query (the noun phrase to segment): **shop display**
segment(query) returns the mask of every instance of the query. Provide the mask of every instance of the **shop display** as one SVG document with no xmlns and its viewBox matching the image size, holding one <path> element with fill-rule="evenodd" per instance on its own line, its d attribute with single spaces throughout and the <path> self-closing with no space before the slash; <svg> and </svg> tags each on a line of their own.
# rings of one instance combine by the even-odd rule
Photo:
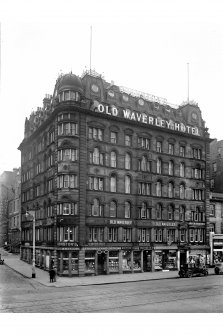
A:
<svg viewBox="0 0 223 335">
<path fill-rule="evenodd" d="M 119 261 L 118 252 L 116 251 L 110 251 L 109 254 L 109 272 L 119 272 Z"/>
<path fill-rule="evenodd" d="M 141 252 L 133 252 L 133 270 L 136 271 L 140 271 L 141 269 Z"/>
<path fill-rule="evenodd" d="M 93 252 L 86 252 L 85 257 L 85 272 L 88 273 L 94 273 L 95 271 L 95 253 Z"/>
<path fill-rule="evenodd" d="M 154 262 L 154 269 L 157 270 L 161 270 L 163 269 L 162 264 L 162 252 L 157 252 L 155 253 Z"/>
<path fill-rule="evenodd" d="M 122 270 L 125 271 L 131 271 L 131 252 L 129 251 L 124 251 L 123 253 L 122 266 Z"/>
</svg>

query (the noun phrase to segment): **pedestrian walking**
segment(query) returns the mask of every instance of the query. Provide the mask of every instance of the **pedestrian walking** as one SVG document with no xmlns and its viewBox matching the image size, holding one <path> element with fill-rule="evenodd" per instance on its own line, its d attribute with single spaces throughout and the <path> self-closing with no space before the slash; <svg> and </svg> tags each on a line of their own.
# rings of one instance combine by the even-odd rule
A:
<svg viewBox="0 0 223 335">
<path fill-rule="evenodd" d="M 54 280 L 55 273 L 54 269 L 50 268 L 52 269 L 49 270 L 50 282 L 53 282 Z"/>
</svg>

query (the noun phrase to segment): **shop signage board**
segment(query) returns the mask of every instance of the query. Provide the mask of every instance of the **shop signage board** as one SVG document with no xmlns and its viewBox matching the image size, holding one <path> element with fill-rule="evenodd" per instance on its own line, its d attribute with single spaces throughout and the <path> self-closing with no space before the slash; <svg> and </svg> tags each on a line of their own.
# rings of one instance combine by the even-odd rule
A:
<svg viewBox="0 0 223 335">
<path fill-rule="evenodd" d="M 203 222 L 204 223 L 200 222 L 190 222 L 187 224 L 195 226 L 205 226 L 205 223 Z"/>
<path fill-rule="evenodd" d="M 178 224 L 175 222 L 170 222 L 166 221 L 168 222 L 162 222 L 158 221 L 156 222 L 152 222 L 156 225 L 154 226 L 169 226 L 174 227 Z"/>
<path fill-rule="evenodd" d="M 69 242 L 59 242 L 58 241 L 57 246 L 69 247 L 78 246 L 78 244 L 77 243 Z"/>
<path fill-rule="evenodd" d="M 131 220 L 109 220 L 110 225 L 111 224 L 124 225 L 132 225 L 133 221 Z"/>
</svg>

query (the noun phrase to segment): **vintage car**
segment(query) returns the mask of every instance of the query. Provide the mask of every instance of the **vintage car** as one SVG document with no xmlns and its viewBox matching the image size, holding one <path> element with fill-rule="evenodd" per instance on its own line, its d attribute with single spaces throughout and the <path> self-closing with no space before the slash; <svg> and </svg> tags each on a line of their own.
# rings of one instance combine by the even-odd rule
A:
<svg viewBox="0 0 223 335">
<path fill-rule="evenodd" d="M 206 267 L 205 266 L 201 264 L 202 265 L 189 264 L 185 264 L 186 265 L 182 265 L 180 268 L 179 274 L 180 278 L 191 278 L 193 276 L 202 276 L 200 275 L 206 276 L 208 275 L 208 271 Z"/>
<path fill-rule="evenodd" d="M 215 274 L 220 275 L 218 274 L 223 274 L 223 262 L 220 262 L 215 264 L 215 270 L 214 268 Z"/>
</svg>

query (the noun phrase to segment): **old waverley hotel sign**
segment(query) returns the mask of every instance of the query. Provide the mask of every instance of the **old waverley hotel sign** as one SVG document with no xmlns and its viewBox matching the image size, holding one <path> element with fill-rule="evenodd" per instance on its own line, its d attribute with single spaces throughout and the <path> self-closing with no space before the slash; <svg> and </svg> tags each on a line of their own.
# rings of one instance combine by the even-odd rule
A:
<svg viewBox="0 0 223 335">
<path fill-rule="evenodd" d="M 95 111 L 96 112 L 101 113 L 115 117 L 118 117 L 137 122 L 151 125 L 155 126 L 185 133 L 193 135 L 200 136 L 200 135 L 199 131 L 197 127 L 193 127 L 182 123 L 175 122 L 171 120 L 162 119 L 161 117 L 156 117 L 150 116 L 145 113 L 141 112 L 132 111 L 129 109 L 119 109 L 113 105 L 109 106 L 110 105 L 105 105 L 95 100 L 92 105 L 91 110 Z"/>
</svg>

